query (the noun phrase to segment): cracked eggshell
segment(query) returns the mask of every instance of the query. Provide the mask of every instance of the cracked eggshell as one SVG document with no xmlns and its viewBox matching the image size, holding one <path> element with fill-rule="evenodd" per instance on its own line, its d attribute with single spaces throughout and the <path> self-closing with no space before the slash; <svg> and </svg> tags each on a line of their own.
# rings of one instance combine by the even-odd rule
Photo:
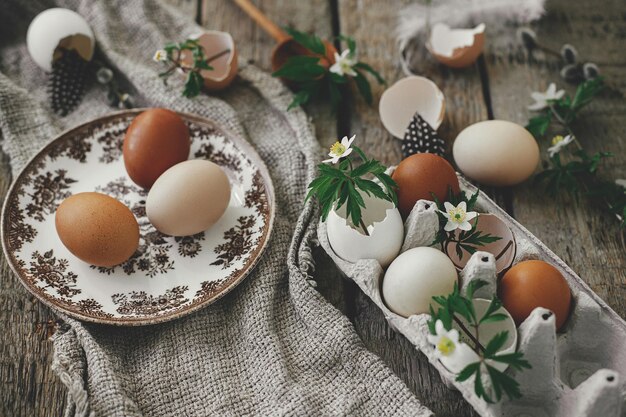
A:
<svg viewBox="0 0 626 417">
<path fill-rule="evenodd" d="M 238 55 L 234 40 L 230 34 L 226 32 L 216 31 L 206 31 L 191 37 L 197 39 L 202 47 L 207 58 L 211 57 L 227 49 L 231 51 L 208 63 L 214 70 L 202 70 L 201 72 L 204 82 L 204 87 L 209 91 L 218 91 L 226 88 L 233 82 L 237 75 L 238 69 Z M 189 51 L 182 52 L 182 59 L 184 63 L 191 66 L 194 62 Z"/>
<path fill-rule="evenodd" d="M 406 317 L 416 314 L 428 313 L 433 296 L 447 295 L 453 291 L 454 285 L 457 281 L 457 271 L 448 257 L 442 252 L 436 249 L 428 247 L 417 247 L 404 252 L 393 261 L 385 273 L 382 285 L 382 295 L 385 303 L 390 310 L 399 315 Z"/>
<path fill-rule="evenodd" d="M 472 29 L 452 29 L 447 25 L 442 23 L 438 23 L 433 26 L 430 37 L 426 45 L 430 53 L 441 63 L 452 68 L 462 68 L 467 67 L 473 64 L 483 51 L 485 25 L 481 24 Z"/>
<path fill-rule="evenodd" d="M 346 205 L 342 206 L 338 211 L 331 210 L 327 220 L 327 231 L 329 242 L 334 252 L 344 260 L 354 263 L 361 259 L 376 259 L 383 268 L 389 265 L 399 252 L 404 238 L 404 227 L 399 211 L 391 202 L 362 194 L 366 208 L 362 210 L 362 219 L 368 230 L 370 237 L 355 229 L 351 221 L 346 219 Z"/>
<path fill-rule="evenodd" d="M 396 138 L 402 139 L 414 115 L 417 111 L 427 123 L 435 130 L 441 125 L 445 112 L 445 99 L 443 94 L 434 82 L 424 77 L 416 76 L 410 76 L 400 80 L 383 92 L 379 105 L 380 118 L 385 128 Z"/>
<path fill-rule="evenodd" d="M 518 184 L 529 178 L 534 172 L 539 162 L 540 156 L 538 144 L 531 134 L 522 126 L 509 121 L 499 120 L 488 120 L 473 124 L 460 132 L 453 144 L 453 157 L 460 171 L 468 177 L 488 186 L 510 186 Z"/>
<path fill-rule="evenodd" d="M 92 59 L 95 47 L 95 40 L 93 32 L 86 20 L 77 13 L 71 10 L 62 8 L 51 8 L 42 12 L 35 17 L 30 24 L 27 33 L 27 47 L 30 55 L 37 65 L 47 72 L 51 72 L 53 60 L 60 58 L 59 48 L 74 50 L 84 59 L 88 62 Z"/>
<path fill-rule="evenodd" d="M 484 234 L 489 234 L 500 237 L 500 240 L 487 244 L 478 248 L 479 250 L 488 252 L 494 255 L 496 262 L 496 271 L 498 274 L 507 269 L 511 266 L 515 258 L 516 252 L 516 244 L 514 236 L 512 232 L 505 222 L 495 215 L 481 213 L 476 219 L 476 230 L 480 231 Z M 446 253 L 459 271 L 465 267 L 472 254 L 461 248 L 462 257 L 459 257 L 456 250 L 456 244 L 450 241 L 445 248 Z M 462 231 L 458 229 L 454 233 L 457 240 Z M 474 219 L 470 222 L 474 223 Z"/>
</svg>

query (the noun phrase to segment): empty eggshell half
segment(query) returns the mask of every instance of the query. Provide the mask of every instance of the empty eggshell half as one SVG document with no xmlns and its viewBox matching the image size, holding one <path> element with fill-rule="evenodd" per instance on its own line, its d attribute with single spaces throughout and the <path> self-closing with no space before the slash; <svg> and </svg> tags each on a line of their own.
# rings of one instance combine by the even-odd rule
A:
<svg viewBox="0 0 626 417">
<path fill-rule="evenodd" d="M 226 32 L 216 31 L 208 31 L 192 36 L 192 38 L 197 40 L 204 50 L 205 58 L 210 58 L 228 50 L 228 52 L 207 63 L 214 69 L 210 70 L 202 70 L 201 74 L 204 80 L 204 87 L 210 91 L 216 91 L 221 90 L 229 86 L 236 77 L 238 69 L 238 56 L 234 40 L 230 34 Z M 190 67 L 193 63 L 193 59 L 189 51 L 184 51 L 181 55 L 183 62 Z"/>
<path fill-rule="evenodd" d="M 478 250 L 488 252 L 494 255 L 496 262 L 496 271 L 498 274 L 507 269 L 512 265 L 516 254 L 516 245 L 513 233 L 507 225 L 498 217 L 492 214 L 480 214 L 476 219 L 476 230 L 480 231 L 484 234 L 500 237 L 501 239 L 483 246 L 477 247 Z M 443 249 L 458 270 L 462 270 L 471 258 L 471 254 L 462 248 L 461 251 L 462 257 L 457 256 L 456 243 L 451 242 Z M 458 228 L 455 233 L 455 237 L 457 240 L 461 232 Z M 471 223 L 474 224 L 474 219 Z"/>
<path fill-rule="evenodd" d="M 442 23 L 438 23 L 433 26 L 430 37 L 426 45 L 431 54 L 440 62 L 445 65 L 454 68 L 463 68 L 473 64 L 483 51 L 485 25 L 481 24 L 472 29 L 452 29 L 447 25 Z"/>
<path fill-rule="evenodd" d="M 77 13 L 71 10 L 62 8 L 51 8 L 42 12 L 35 17 L 30 24 L 27 33 L 27 46 L 29 53 L 37 65 L 49 73 L 52 69 L 52 63 L 61 56 L 60 49 L 75 50 L 85 61 L 90 61 L 93 56 L 95 45 L 95 40 L 93 32 L 86 20 Z"/>
<path fill-rule="evenodd" d="M 390 264 L 400 250 L 404 237 L 404 229 L 402 219 L 398 210 L 391 202 L 370 196 L 362 194 L 366 207 L 362 212 L 362 219 L 370 235 L 368 236 L 353 226 L 351 221 L 346 218 L 346 205 L 342 206 L 338 211 L 331 210 L 327 220 L 327 231 L 329 242 L 334 252 L 344 260 L 354 263 L 361 259 L 376 259 L 384 267 Z"/>
<path fill-rule="evenodd" d="M 425 121 L 429 123 L 432 128 L 436 130 L 442 123 L 445 111 L 445 100 L 443 94 L 436 84 L 427 78 L 419 76 L 409 76 L 398 81 L 382 93 L 379 105 L 379 113 L 384 126 L 394 137 L 402 139 L 408 126 L 417 111 Z"/>
</svg>

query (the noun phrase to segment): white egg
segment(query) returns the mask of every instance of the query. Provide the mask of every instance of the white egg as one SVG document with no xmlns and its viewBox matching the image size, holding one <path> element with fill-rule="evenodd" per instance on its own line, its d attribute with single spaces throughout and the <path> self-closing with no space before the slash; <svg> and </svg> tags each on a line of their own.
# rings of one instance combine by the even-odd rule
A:
<svg viewBox="0 0 626 417">
<path fill-rule="evenodd" d="M 95 46 L 95 40 L 93 32 L 86 20 L 77 13 L 71 10 L 62 8 L 50 8 L 37 15 L 30 24 L 27 33 L 27 47 L 30 54 L 37 65 L 49 73 L 52 69 L 53 60 L 59 58 L 57 48 L 74 49 L 85 61 L 90 61 L 93 55 Z"/>
<path fill-rule="evenodd" d="M 453 145 L 453 157 L 458 167 L 463 174 L 483 184 L 493 186 L 511 186 L 522 182 L 532 175 L 538 165 L 540 156 L 538 144 L 533 137 L 524 127 L 512 122 L 501 120 L 490 120 L 473 124 L 459 133 Z"/>
<path fill-rule="evenodd" d="M 417 247 L 404 252 L 393 261 L 387 270 L 382 283 L 382 293 L 385 303 L 390 310 L 397 314 L 406 317 L 416 314 L 428 313 L 432 300 L 433 296 L 447 295 L 453 291 L 454 285 L 457 280 L 457 272 L 453 264 L 447 256 L 439 250 L 428 247 Z"/>
<path fill-rule="evenodd" d="M 329 214 L 327 221 L 327 231 L 329 242 L 334 252 L 343 259 L 349 262 L 356 262 L 361 259 L 376 259 L 384 268 L 393 260 L 400 250 L 404 237 L 404 226 L 399 212 L 391 202 L 362 194 L 366 208 L 362 212 L 362 219 L 368 230 L 369 236 L 356 230 L 352 225 L 351 221 L 346 220 L 346 205 L 342 206 L 336 213 L 333 209 Z"/>
<path fill-rule="evenodd" d="M 196 159 L 182 162 L 171 167 L 158 178 L 150 189 L 146 202 L 146 213 L 150 221 L 156 229 L 165 234 L 172 236 L 182 236 L 191 235 L 204 231 L 217 222 L 227 209 L 230 199 L 230 185 L 227 176 L 219 166 L 209 161 Z"/>
</svg>

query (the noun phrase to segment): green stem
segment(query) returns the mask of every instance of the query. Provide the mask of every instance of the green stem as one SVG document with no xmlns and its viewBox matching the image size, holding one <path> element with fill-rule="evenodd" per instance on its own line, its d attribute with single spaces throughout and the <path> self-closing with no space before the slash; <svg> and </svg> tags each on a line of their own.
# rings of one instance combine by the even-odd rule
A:
<svg viewBox="0 0 626 417">
<path fill-rule="evenodd" d="M 461 329 L 472 341 L 475 345 L 475 349 L 476 353 L 480 353 L 477 351 L 480 350 L 484 353 L 485 349 L 479 341 L 477 337 L 474 336 L 460 320 L 455 316 L 457 315 L 452 314 L 452 317 L 455 322 Z M 476 334 L 478 334 L 478 330 L 476 328 Z"/>
</svg>

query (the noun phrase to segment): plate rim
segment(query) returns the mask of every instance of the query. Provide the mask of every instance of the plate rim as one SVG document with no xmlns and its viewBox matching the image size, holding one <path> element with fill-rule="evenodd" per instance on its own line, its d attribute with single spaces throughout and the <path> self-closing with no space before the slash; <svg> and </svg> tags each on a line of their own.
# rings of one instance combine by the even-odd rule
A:
<svg viewBox="0 0 626 417">
<path fill-rule="evenodd" d="M 123 318 L 99 317 L 87 315 L 81 312 L 69 309 L 42 295 L 36 286 L 28 281 L 17 269 L 14 254 L 9 252 L 7 241 L 8 218 L 7 214 L 8 206 L 17 186 L 22 182 L 26 172 L 37 159 L 41 156 L 52 146 L 62 139 L 76 131 L 96 122 L 105 122 L 127 116 L 137 115 L 155 107 L 143 107 L 112 112 L 92 119 L 63 131 L 45 144 L 28 160 L 12 182 L 5 196 L 0 217 L 0 237 L 3 253 L 11 270 L 21 284 L 42 303 L 53 310 L 85 322 L 119 326 L 131 326 L 136 327 L 162 323 L 178 319 L 196 312 L 221 299 L 242 283 L 255 268 L 265 253 L 273 231 L 276 211 L 274 186 L 268 168 L 254 147 L 243 137 L 220 125 L 216 122 L 199 115 L 170 109 L 186 120 L 201 124 L 208 125 L 219 131 L 244 152 L 261 174 L 268 197 L 269 214 L 267 224 L 267 230 L 255 251 L 254 257 L 240 276 L 218 293 L 195 304 L 160 315 L 151 317 Z"/>
</svg>

